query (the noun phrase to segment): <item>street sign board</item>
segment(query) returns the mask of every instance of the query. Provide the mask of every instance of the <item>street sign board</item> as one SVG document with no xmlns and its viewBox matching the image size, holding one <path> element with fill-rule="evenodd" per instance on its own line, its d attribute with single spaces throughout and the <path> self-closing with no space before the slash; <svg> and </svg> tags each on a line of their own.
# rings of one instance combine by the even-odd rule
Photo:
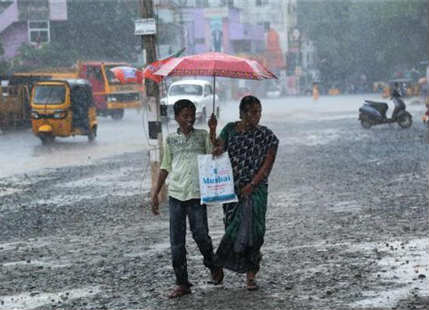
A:
<svg viewBox="0 0 429 310">
<path fill-rule="evenodd" d="M 156 23 L 154 18 L 149 18 L 145 19 L 141 19 L 135 20 L 135 35 L 152 35 L 156 34 Z"/>
</svg>

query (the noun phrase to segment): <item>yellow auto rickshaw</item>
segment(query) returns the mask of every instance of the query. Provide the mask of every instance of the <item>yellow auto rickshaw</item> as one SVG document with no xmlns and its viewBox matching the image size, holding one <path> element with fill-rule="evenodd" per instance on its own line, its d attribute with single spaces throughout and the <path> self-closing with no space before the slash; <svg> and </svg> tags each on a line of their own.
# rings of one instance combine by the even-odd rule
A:
<svg viewBox="0 0 429 310">
<path fill-rule="evenodd" d="M 50 80 L 37 82 L 33 87 L 31 99 L 32 117 L 32 129 L 34 134 L 40 138 L 43 144 L 51 143 L 57 137 L 65 137 L 79 135 L 86 135 L 91 143 L 95 139 L 97 131 L 96 109 L 92 95 L 92 89 L 90 84 L 87 80 L 81 79 L 68 79 L 64 80 Z"/>
</svg>

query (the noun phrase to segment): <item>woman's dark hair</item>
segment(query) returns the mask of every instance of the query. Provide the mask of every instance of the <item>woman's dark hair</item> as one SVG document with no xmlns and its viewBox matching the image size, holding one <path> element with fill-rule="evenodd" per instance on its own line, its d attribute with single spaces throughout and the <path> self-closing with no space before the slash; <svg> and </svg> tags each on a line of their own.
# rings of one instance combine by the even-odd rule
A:
<svg viewBox="0 0 429 310">
<path fill-rule="evenodd" d="M 241 119 L 243 114 L 247 112 L 252 104 L 257 104 L 261 105 L 261 104 L 258 98 L 254 96 L 250 95 L 248 95 L 242 98 L 239 106 L 240 118 Z"/>
<path fill-rule="evenodd" d="M 188 108 L 194 111 L 195 113 L 196 109 L 196 108 L 193 102 L 187 99 L 183 99 L 176 101 L 174 104 L 174 112 L 175 116 L 179 116 L 178 115 L 183 109 Z"/>
</svg>

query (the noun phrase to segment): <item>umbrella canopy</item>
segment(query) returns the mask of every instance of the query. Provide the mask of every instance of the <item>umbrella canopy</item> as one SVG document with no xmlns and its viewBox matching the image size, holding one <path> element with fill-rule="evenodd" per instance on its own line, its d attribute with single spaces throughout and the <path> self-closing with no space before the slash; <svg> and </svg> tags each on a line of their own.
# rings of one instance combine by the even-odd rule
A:
<svg viewBox="0 0 429 310">
<path fill-rule="evenodd" d="M 422 85 L 427 83 L 427 79 L 424 77 L 423 77 L 418 80 L 418 84 Z"/>
<path fill-rule="evenodd" d="M 110 68 L 110 71 L 114 74 L 115 78 L 119 80 L 121 84 L 132 83 L 141 83 L 142 77 L 142 72 L 133 67 L 125 66 L 120 66 L 116 67 Z"/>
<path fill-rule="evenodd" d="M 156 82 L 156 83 L 160 83 L 162 81 L 163 77 L 164 76 L 158 75 L 154 75 L 154 72 L 158 70 L 162 65 L 166 63 L 170 60 L 175 57 L 179 57 L 185 50 L 185 48 L 182 48 L 182 49 L 173 54 L 170 55 L 162 59 L 156 61 L 148 65 L 147 66 L 143 71 L 143 77 L 146 79 L 150 79 Z"/>
<path fill-rule="evenodd" d="M 160 67 L 154 74 L 164 76 L 213 76 L 246 79 L 253 79 L 257 80 L 266 79 L 277 79 L 276 76 L 261 64 L 256 61 L 217 52 L 210 52 L 206 53 L 175 58 L 172 59 Z"/>
<path fill-rule="evenodd" d="M 167 76 L 213 76 L 213 89 L 216 90 L 216 76 L 243 79 L 261 80 L 264 79 L 278 79 L 275 75 L 257 61 L 218 52 L 210 52 L 206 53 L 188 56 L 173 58 L 161 66 L 158 70 L 154 72 L 154 75 Z M 213 112 L 215 109 L 215 96 L 213 96 Z"/>
</svg>

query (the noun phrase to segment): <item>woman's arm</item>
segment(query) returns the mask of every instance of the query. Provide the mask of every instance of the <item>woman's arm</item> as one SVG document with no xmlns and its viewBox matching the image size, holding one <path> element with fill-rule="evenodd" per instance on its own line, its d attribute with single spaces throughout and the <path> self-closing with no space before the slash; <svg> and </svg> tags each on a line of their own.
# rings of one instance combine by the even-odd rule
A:
<svg viewBox="0 0 429 310">
<path fill-rule="evenodd" d="M 222 154 L 224 151 L 224 143 L 223 139 L 219 136 L 220 137 L 216 138 L 216 133 L 217 121 L 216 117 L 213 112 L 208 122 L 209 130 L 210 128 L 209 137 L 210 135 L 210 140 L 213 146 L 212 153 L 214 156 L 218 156 Z"/>
<path fill-rule="evenodd" d="M 242 191 L 241 191 L 244 196 L 249 196 L 257 185 L 264 179 L 269 176 L 275 160 L 277 151 L 277 147 L 273 147 L 269 149 L 262 165 L 255 175 L 252 179 L 250 183 L 243 187 Z"/>
</svg>

